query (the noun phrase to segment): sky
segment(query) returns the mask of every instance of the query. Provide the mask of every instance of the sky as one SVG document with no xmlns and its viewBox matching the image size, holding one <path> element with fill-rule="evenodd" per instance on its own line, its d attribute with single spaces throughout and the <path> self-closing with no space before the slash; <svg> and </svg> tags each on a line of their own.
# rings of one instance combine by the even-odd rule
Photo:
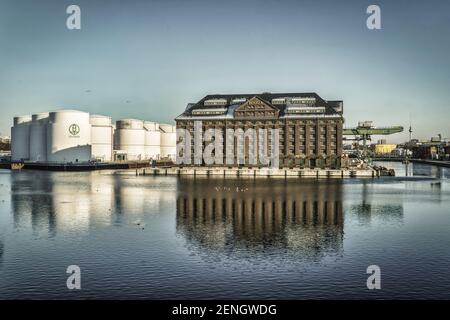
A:
<svg viewBox="0 0 450 320">
<path fill-rule="evenodd" d="M 344 103 L 345 126 L 350 127 L 363 120 L 372 120 L 376 126 L 403 125 L 406 132 L 387 137 L 388 142 L 402 142 L 408 139 L 407 128 L 412 124 L 414 138 L 427 139 L 440 133 L 445 138 L 450 138 L 450 0 L 412 1 L 391 0 L 387 1 L 282 0 L 238 1 L 165 0 L 161 1 L 77 0 L 66 1 L 0 0 L 0 135 L 9 135 L 13 116 L 67 108 L 112 116 L 115 121 L 121 118 L 136 118 L 171 123 L 184 109 L 188 103 L 197 101 L 207 94 L 278 92 L 317 92 L 324 100 L 342 99 Z M 76 3 L 81 9 L 81 30 L 69 30 L 66 26 L 66 7 Z M 381 8 L 381 30 L 368 30 L 366 8 L 373 3 Z"/>
</svg>

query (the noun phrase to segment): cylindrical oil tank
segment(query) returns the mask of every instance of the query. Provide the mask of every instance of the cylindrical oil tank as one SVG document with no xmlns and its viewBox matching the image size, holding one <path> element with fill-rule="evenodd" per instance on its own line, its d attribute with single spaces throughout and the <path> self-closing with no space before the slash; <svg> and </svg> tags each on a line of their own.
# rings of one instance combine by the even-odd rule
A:
<svg viewBox="0 0 450 320">
<path fill-rule="evenodd" d="M 124 119 L 116 122 L 115 138 L 115 150 L 122 150 L 126 152 L 128 160 L 143 160 L 145 157 L 145 132 L 143 122 L 142 120 L 130 119 Z"/>
<path fill-rule="evenodd" d="M 14 125 L 11 129 L 11 157 L 12 161 L 18 161 L 29 160 L 30 154 L 30 126 L 32 118 L 29 114 L 25 116 L 14 117 Z"/>
<path fill-rule="evenodd" d="M 146 121 L 144 122 L 145 136 L 145 159 L 159 160 L 160 156 L 160 146 L 161 134 L 159 130 L 159 124 L 154 122 Z"/>
<path fill-rule="evenodd" d="M 173 160 L 175 160 L 176 154 L 176 128 L 174 125 L 166 124 L 161 124 L 159 125 L 161 136 L 161 157 L 164 158 L 169 158 Z"/>
<path fill-rule="evenodd" d="M 112 160 L 113 134 L 113 130 L 111 117 L 100 115 L 90 115 L 91 132 L 92 154 L 92 159 L 99 160 L 105 162 L 113 161 Z"/>
<path fill-rule="evenodd" d="M 49 113 L 40 113 L 32 115 L 32 121 L 30 127 L 30 161 L 41 162 L 47 162 L 47 143 L 46 141 L 47 137 L 46 135 Z"/>
<path fill-rule="evenodd" d="M 69 163 L 86 162 L 91 160 L 91 130 L 90 117 L 89 113 L 73 110 L 60 110 L 62 111 L 51 112 L 49 116 L 49 122 L 47 128 L 47 160 L 50 162 Z"/>
</svg>

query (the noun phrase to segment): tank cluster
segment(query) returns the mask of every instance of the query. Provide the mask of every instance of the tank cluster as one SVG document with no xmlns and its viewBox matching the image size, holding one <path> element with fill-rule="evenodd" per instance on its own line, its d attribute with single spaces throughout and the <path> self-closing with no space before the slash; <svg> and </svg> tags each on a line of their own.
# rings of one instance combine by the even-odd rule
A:
<svg viewBox="0 0 450 320">
<path fill-rule="evenodd" d="M 136 161 L 141 160 L 158 160 L 164 158 L 175 159 L 176 147 L 176 126 L 134 119 L 119 120 L 114 127 L 111 117 L 91 114 L 75 110 L 60 110 L 60 111 L 40 113 L 24 116 L 15 117 L 13 126 L 11 130 L 11 153 L 13 162 L 24 161 L 54 163 L 70 163 L 96 161 L 107 162 L 122 160 Z"/>
<path fill-rule="evenodd" d="M 119 153 L 127 154 L 127 160 L 143 160 L 167 158 L 175 159 L 176 149 L 176 129 L 174 125 L 164 124 L 160 124 L 155 122 L 145 121 L 134 119 L 124 119 L 116 122 L 116 127 L 114 137 L 114 149 Z"/>
</svg>

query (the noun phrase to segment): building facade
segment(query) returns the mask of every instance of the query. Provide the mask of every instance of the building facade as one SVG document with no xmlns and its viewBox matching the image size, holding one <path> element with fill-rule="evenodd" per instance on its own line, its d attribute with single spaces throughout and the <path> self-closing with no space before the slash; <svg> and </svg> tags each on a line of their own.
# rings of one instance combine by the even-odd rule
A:
<svg viewBox="0 0 450 320">
<path fill-rule="evenodd" d="M 175 119 L 177 129 L 194 134 L 194 127 L 200 123 L 203 135 L 206 131 L 213 128 L 216 134 L 215 143 L 221 144 L 223 155 L 227 154 L 225 142 L 227 129 L 233 129 L 234 131 L 252 129 L 257 133 L 262 129 L 269 130 L 278 129 L 279 167 L 324 168 L 339 168 L 342 153 L 343 101 L 326 101 L 315 93 L 264 93 L 259 94 L 208 95 L 196 103 L 190 103 L 182 114 Z M 244 166 L 250 166 L 248 140 L 244 139 Z M 190 155 L 194 156 L 196 147 L 194 141 L 190 141 Z M 232 166 L 242 165 L 235 151 L 235 157 Z M 270 154 L 272 144 L 269 137 L 267 147 Z M 177 135 L 177 144 L 184 139 Z M 185 156 L 177 152 L 177 159 Z M 256 148 L 261 148 L 261 144 L 258 140 Z M 230 163 L 223 161 L 223 165 L 230 166 Z M 203 148 L 209 143 L 203 142 Z M 255 135 L 259 141 L 259 134 Z M 259 160 L 257 166 L 261 166 Z"/>
<path fill-rule="evenodd" d="M 397 145 L 395 144 L 389 144 L 383 143 L 385 144 L 378 144 L 374 145 L 374 151 L 375 155 L 390 155 L 397 147 Z"/>
</svg>

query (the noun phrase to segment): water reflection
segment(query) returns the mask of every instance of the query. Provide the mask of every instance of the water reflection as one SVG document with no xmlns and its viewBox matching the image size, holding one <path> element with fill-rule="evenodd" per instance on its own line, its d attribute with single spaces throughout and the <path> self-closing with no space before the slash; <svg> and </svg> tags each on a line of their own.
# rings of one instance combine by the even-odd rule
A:
<svg viewBox="0 0 450 320">
<path fill-rule="evenodd" d="M 0 187 L 4 186 L 3 195 L 9 197 L 0 207 L 0 279 L 0 294 L 1 298 L 74 298 L 64 285 L 65 266 L 78 263 L 91 272 L 85 283 L 88 289 L 78 292 L 76 298 L 135 299 L 231 298 L 286 299 L 313 298 L 374 298 L 373 293 L 366 290 L 364 272 L 368 264 L 381 263 L 388 272 L 385 279 L 391 290 L 383 291 L 378 298 L 442 298 L 448 296 L 450 286 L 448 274 L 449 257 L 448 250 L 450 222 L 448 207 L 450 200 L 449 180 L 418 177 L 385 177 L 374 179 L 226 179 L 194 179 L 171 177 L 139 176 L 110 172 L 92 173 L 8 172 L 7 176 L 0 173 Z M 419 282 L 418 290 L 412 291 L 406 273 Z"/>
<path fill-rule="evenodd" d="M 370 224 L 373 217 L 375 217 L 387 222 L 403 223 L 403 206 L 400 204 L 357 204 L 351 206 L 350 210 L 352 213 L 357 215 L 358 221 L 363 224 Z"/>
<path fill-rule="evenodd" d="M 342 250 L 344 221 L 342 206 L 342 183 L 338 181 L 305 181 L 265 180 L 203 180 L 199 183 L 193 179 L 187 179 L 178 184 L 177 209 L 177 232 L 183 236 L 191 246 L 199 250 L 206 249 L 224 253 L 234 253 L 244 249 L 253 248 L 252 254 L 263 250 L 265 254 L 271 250 L 284 254 L 279 248 L 294 251 L 306 257 L 317 258 L 328 252 L 338 252 Z"/>
<path fill-rule="evenodd" d="M 425 164 L 417 163 L 410 163 L 406 165 L 400 162 L 392 161 L 375 161 L 374 163 L 378 165 L 383 166 L 389 169 L 394 169 L 397 177 L 425 177 L 439 179 L 446 179 L 450 178 L 450 168 L 429 165 Z"/>
<path fill-rule="evenodd" d="M 432 177 L 437 179 L 450 178 L 450 172 L 449 168 L 435 166 L 413 163 L 412 166 L 412 170 L 413 176 L 417 176 Z"/>
<path fill-rule="evenodd" d="M 46 228 L 49 234 L 54 235 L 56 229 L 54 212 L 48 209 L 53 206 L 53 198 L 51 194 L 52 186 L 48 181 L 50 176 L 43 174 L 23 175 L 21 174 L 11 174 L 11 200 L 14 226 L 15 230 L 32 226 L 33 230 L 37 232 Z"/>
<path fill-rule="evenodd" d="M 11 198 L 14 228 L 19 229 L 31 227 L 35 234 L 42 235 L 55 236 L 57 232 L 67 232 L 86 233 L 93 226 L 98 227 L 124 223 L 140 219 L 148 212 L 159 212 L 161 202 L 175 200 L 175 194 L 160 189 L 158 183 L 144 178 L 139 179 L 107 173 L 91 172 L 87 173 L 33 172 L 11 173 Z"/>
<path fill-rule="evenodd" d="M 2 267 L 3 263 L 4 246 L 4 244 L 2 240 L 0 240 L 0 268 Z"/>
<path fill-rule="evenodd" d="M 401 199 L 394 199 L 388 202 L 390 203 L 382 202 L 377 200 L 378 195 L 376 189 L 375 191 L 376 185 L 369 180 L 364 179 L 361 183 L 361 200 L 356 203 L 350 204 L 350 212 L 357 216 L 359 223 L 370 225 L 373 217 L 375 217 L 384 221 L 388 222 L 403 223 L 403 204 Z M 354 195 L 353 198 L 358 199 Z"/>
</svg>

